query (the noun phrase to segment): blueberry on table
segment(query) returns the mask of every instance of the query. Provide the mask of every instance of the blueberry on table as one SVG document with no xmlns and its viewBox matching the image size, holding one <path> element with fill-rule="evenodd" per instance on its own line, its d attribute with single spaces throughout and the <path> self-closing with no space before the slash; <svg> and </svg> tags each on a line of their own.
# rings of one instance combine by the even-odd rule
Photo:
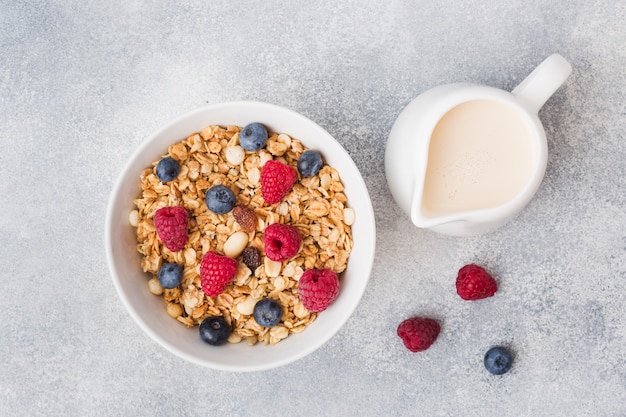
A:
<svg viewBox="0 0 626 417">
<path fill-rule="evenodd" d="M 281 306 L 278 302 L 273 299 L 269 298 L 264 298 L 256 303 L 253 312 L 253 316 L 256 322 L 260 325 L 266 327 L 272 327 L 279 323 L 282 317 L 283 311 Z"/>
<path fill-rule="evenodd" d="M 159 282 L 163 288 L 168 289 L 174 288 L 179 285 L 182 279 L 183 273 L 183 267 L 175 263 L 166 263 L 161 266 L 158 272 L 158 278 Z"/>
<path fill-rule="evenodd" d="M 511 353 L 507 348 L 499 346 L 490 348 L 485 355 L 484 360 L 484 364 L 487 370 L 491 373 L 495 375 L 501 375 L 509 371 L 512 365 L 513 357 Z"/>
<path fill-rule="evenodd" d="M 323 165 L 323 161 L 320 153 L 314 150 L 306 150 L 300 157 L 298 160 L 297 165 L 298 170 L 302 176 L 308 177 L 317 175 L 319 171 Z"/>
<path fill-rule="evenodd" d="M 264 147 L 265 147 L 268 138 L 268 134 L 267 130 L 263 124 L 254 122 L 256 123 L 251 123 L 245 126 L 240 132 L 239 140 L 240 146 L 249 151 L 258 151 Z"/>
<path fill-rule="evenodd" d="M 168 182 L 176 179 L 180 171 L 180 164 L 176 160 L 171 157 L 165 157 L 158 162 L 156 169 L 156 174 L 159 179 L 163 182 Z"/>
<path fill-rule="evenodd" d="M 209 210 L 217 214 L 224 214 L 230 211 L 235 207 L 236 201 L 235 195 L 231 189 L 223 185 L 218 185 L 211 188 L 207 193 L 205 198 L 206 204 Z"/>
<path fill-rule="evenodd" d="M 214 346 L 218 346 L 226 343 L 231 332 L 231 328 L 224 318 L 220 316 L 211 316 L 203 320 L 199 327 L 200 338 L 207 343 Z"/>
</svg>

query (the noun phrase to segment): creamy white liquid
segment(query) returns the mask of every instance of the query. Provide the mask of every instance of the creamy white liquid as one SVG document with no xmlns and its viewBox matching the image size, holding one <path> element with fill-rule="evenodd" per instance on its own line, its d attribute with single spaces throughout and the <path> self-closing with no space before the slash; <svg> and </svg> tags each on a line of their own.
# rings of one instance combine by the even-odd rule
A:
<svg viewBox="0 0 626 417">
<path fill-rule="evenodd" d="M 474 100 L 459 105 L 450 110 L 438 123 L 431 137 L 422 203 L 424 214 L 433 216 L 494 207 L 510 201 L 528 182 L 532 174 L 536 156 L 536 148 L 528 126 L 515 109 L 503 103 L 486 100 Z"/>
</svg>

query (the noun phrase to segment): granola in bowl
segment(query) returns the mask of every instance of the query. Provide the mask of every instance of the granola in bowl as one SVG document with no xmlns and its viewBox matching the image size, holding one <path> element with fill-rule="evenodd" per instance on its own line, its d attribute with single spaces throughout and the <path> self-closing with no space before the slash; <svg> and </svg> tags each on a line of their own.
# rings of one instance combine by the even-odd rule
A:
<svg viewBox="0 0 626 417">
<path fill-rule="evenodd" d="M 146 138 L 129 157 L 112 188 L 106 214 L 104 243 L 113 285 L 129 315 L 147 336 L 171 353 L 189 362 L 221 371 L 250 372 L 276 368 L 303 358 L 320 348 L 339 332 L 357 308 L 368 284 L 375 256 L 376 229 L 374 212 L 366 185 L 355 163 L 342 145 L 326 130 L 303 115 L 283 107 L 263 102 L 239 101 L 202 106 L 165 123 Z M 290 158 L 291 147 L 304 145 L 318 151 L 325 161 L 319 173 L 319 188 L 296 206 L 290 198 L 316 184 L 307 175 L 299 175 L 289 191 L 279 202 L 252 208 L 242 204 L 258 195 L 259 185 L 248 188 L 248 193 L 229 182 L 226 187 L 234 193 L 236 207 L 224 214 L 204 213 L 200 218 L 215 218 L 216 222 L 208 232 L 192 233 L 198 224 L 193 212 L 206 205 L 207 188 L 199 187 L 197 182 L 206 174 L 234 175 L 239 179 L 239 172 L 247 172 L 246 180 L 255 182 L 257 177 L 254 167 L 246 167 L 244 159 L 254 153 L 259 157 L 258 182 L 271 156 L 271 166 Z M 235 289 L 240 270 L 245 273 L 244 264 L 260 285 L 284 287 L 283 291 L 273 293 L 256 304 L 265 306 L 268 313 L 278 313 L 273 302 L 287 295 L 294 303 L 293 317 L 286 309 L 275 326 L 276 318 L 268 314 L 260 320 L 279 336 L 286 331 L 289 336 L 272 346 L 257 335 L 255 346 L 248 346 L 256 338 L 241 335 L 241 343 L 227 343 L 215 349 L 206 344 L 224 338 L 215 328 L 224 328 L 222 316 L 212 316 L 204 320 L 214 332 L 214 338 L 204 338 L 207 327 L 195 325 L 200 319 L 192 316 L 200 301 L 214 300 L 213 311 L 234 311 L 247 318 L 254 300 L 245 295 L 232 296 L 227 292 L 229 284 Z M 281 157 L 271 153 L 280 153 L 286 137 L 273 136 L 265 148 L 242 154 L 241 149 L 228 145 L 236 133 L 207 145 L 195 158 L 188 158 L 199 134 L 209 126 L 220 126 L 224 131 L 234 130 L 228 126 L 245 126 L 255 121 L 262 121 L 268 131 L 288 134 L 291 143 Z M 184 220 L 184 240 L 172 233 L 171 249 L 164 248 L 157 233 L 151 252 L 159 254 L 163 271 L 174 272 L 161 285 L 152 272 L 144 272 L 137 237 L 138 225 L 143 220 L 146 234 L 155 239 L 154 230 L 163 218 Z M 311 281 L 324 282 L 330 275 L 315 269 L 304 270 L 296 285 L 297 272 L 293 261 L 311 259 L 314 243 L 318 245 L 319 265 L 327 262 L 344 263 L 334 250 L 350 250 L 344 270 L 338 276 L 339 290 L 332 304 L 319 313 L 329 298 L 317 298 L 318 292 L 311 288 Z M 269 273 L 262 284 L 260 274 L 265 272 L 264 254 L 251 244 L 264 249 L 268 226 L 280 226 L 281 215 L 287 228 L 295 228 L 301 238 L 296 255 L 284 254 L 279 244 L 269 247 L 272 258 L 293 257 L 280 261 L 278 273 L 275 263 L 268 263 Z M 229 296 L 206 296 L 204 289 L 211 294 L 221 289 L 222 282 L 206 280 L 206 272 L 212 264 L 200 260 L 222 259 L 221 255 L 235 263 L 233 279 L 223 289 Z M 143 181 L 154 181 L 155 168 L 153 164 L 181 152 L 187 152 L 188 163 L 178 171 L 169 169 L 187 158 L 182 158 L 164 169 L 170 180 L 152 183 L 144 209 L 135 203 L 144 198 Z M 310 296 L 309 312 L 316 317 L 299 333 L 292 332 L 282 322 L 291 321 L 298 330 L 295 305 Z M 178 302 L 165 302 L 163 295 L 179 287 Z M 332 242 L 341 240 L 341 234 L 332 230 L 348 226 L 343 248 Z M 194 259 L 189 247 L 195 251 L 195 262 L 200 262 L 200 273 L 186 264 Z M 234 157 L 234 162 L 231 168 L 211 162 Z M 178 317 L 191 317 L 192 328 L 180 322 Z M 227 309 L 231 298 L 243 311 Z M 184 301 L 182 296 L 192 282 L 198 291 L 188 291 Z M 185 197 L 194 188 L 198 200 Z M 330 220 L 344 216 L 341 227 Z M 201 246 L 204 236 L 211 236 L 207 247 Z M 330 251 L 322 258 L 322 242 Z M 318 167 L 313 157 L 307 168 Z M 172 217 L 155 215 L 166 210 Z M 337 203 L 343 203 L 343 213 L 337 210 Z M 243 240 L 247 246 L 238 256 Z M 191 146 L 176 144 L 190 140 Z M 336 186 L 344 189 L 331 189 L 334 179 Z M 193 185 L 190 177 L 198 173 Z M 218 299 L 225 309 L 219 310 Z M 287 241 L 289 250 L 295 244 Z M 200 289 L 196 284 L 200 274 Z M 226 238 L 230 230 L 236 231 Z"/>
<path fill-rule="evenodd" d="M 301 156 L 307 149 L 300 140 L 283 133 L 270 133 L 265 146 L 257 151 L 244 150 L 240 145 L 241 126 L 210 125 L 168 148 L 167 156 L 177 161 L 181 169 L 172 181 L 162 181 L 156 173 L 157 161 L 140 173 L 141 194 L 134 200 L 135 208 L 129 214 L 130 224 L 136 228 L 137 250 L 141 256 L 141 269 L 152 275 L 147 286 L 149 292 L 163 298 L 163 307 L 170 317 L 189 327 L 199 326 L 208 317 L 223 317 L 232 330 L 228 338 L 229 343 L 265 344 L 274 345 L 294 333 L 300 333 L 321 314 L 307 309 L 299 296 L 298 282 L 306 270 L 329 270 L 340 276 L 346 269 L 353 246 L 352 227 L 356 212 L 350 207 L 338 170 L 325 163 L 314 176 L 300 175 L 281 200 L 271 204 L 264 199 L 261 187 L 261 172 L 267 161 L 278 161 L 295 169 Z M 183 206 L 189 216 L 186 244 L 180 250 L 172 251 L 161 242 L 154 221 L 155 213 L 162 207 Z M 200 265 L 207 252 L 223 254 L 237 260 L 236 273 L 224 290 L 215 296 L 209 296 L 203 290 Z M 285 260 L 275 261 L 266 256 L 263 239 L 265 230 L 272 224 L 286 224 L 296 228 L 302 238 L 297 254 Z M 204 202 L 208 190 L 216 186 L 224 186 L 233 191 L 236 199 L 236 209 L 221 214 L 211 211 Z M 254 308 L 259 301 L 268 298 L 277 301 L 283 309 L 281 321 L 272 327 L 261 326 L 254 318 Z M 182 266 L 182 278 L 178 286 L 164 289 L 158 278 L 160 267 L 169 263 Z M 245 250 L 255 248 L 260 259 L 251 263 L 245 259 Z"/>
</svg>

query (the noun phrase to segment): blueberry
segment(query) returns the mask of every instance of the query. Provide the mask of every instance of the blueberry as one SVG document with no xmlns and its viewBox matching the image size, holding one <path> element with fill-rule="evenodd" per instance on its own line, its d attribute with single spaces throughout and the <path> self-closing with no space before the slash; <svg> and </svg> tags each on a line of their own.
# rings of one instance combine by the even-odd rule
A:
<svg viewBox="0 0 626 417">
<path fill-rule="evenodd" d="M 207 207 L 213 212 L 217 214 L 223 214 L 232 210 L 236 203 L 236 199 L 235 195 L 231 189 L 223 185 L 218 185 L 211 188 L 207 193 L 205 199 Z"/>
<path fill-rule="evenodd" d="M 231 332 L 231 328 L 224 318 L 220 316 L 212 316 L 203 320 L 199 327 L 200 338 L 205 342 L 211 345 L 217 346 L 226 343 L 227 340 Z"/>
<path fill-rule="evenodd" d="M 170 289 L 174 288 L 180 284 L 182 278 L 183 272 L 183 267 L 175 263 L 166 263 L 161 266 L 158 272 L 158 278 L 159 282 L 163 288 Z"/>
<path fill-rule="evenodd" d="M 302 176 L 308 177 L 317 175 L 323 164 L 323 161 L 320 153 L 314 150 L 307 150 L 302 154 L 298 160 L 297 165 L 298 170 Z"/>
<path fill-rule="evenodd" d="M 509 371 L 512 365 L 513 359 L 511 352 L 506 348 L 500 346 L 496 346 L 488 350 L 484 358 L 484 364 L 487 370 L 491 373 L 495 375 L 501 375 Z"/>
<path fill-rule="evenodd" d="M 247 125 L 240 131 L 239 142 L 241 146 L 246 150 L 251 151 L 257 151 L 265 147 L 268 138 L 268 134 L 267 130 L 263 124 L 257 123 L 252 123 Z"/>
<path fill-rule="evenodd" d="M 162 182 L 166 182 L 174 180 L 178 175 L 180 171 L 180 165 L 176 160 L 171 157 L 165 157 L 158 162 L 156 169 L 156 175 Z"/>
<path fill-rule="evenodd" d="M 266 327 L 272 327 L 279 323 L 282 317 L 283 311 L 281 306 L 278 302 L 273 299 L 269 298 L 264 298 L 257 302 L 254 308 L 253 315 L 256 322 L 260 325 Z"/>
</svg>

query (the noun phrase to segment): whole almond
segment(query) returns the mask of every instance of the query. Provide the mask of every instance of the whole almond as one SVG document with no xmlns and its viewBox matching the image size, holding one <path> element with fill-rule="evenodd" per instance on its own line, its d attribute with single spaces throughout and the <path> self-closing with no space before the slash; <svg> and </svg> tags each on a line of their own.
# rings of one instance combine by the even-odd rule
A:
<svg viewBox="0 0 626 417">
<path fill-rule="evenodd" d="M 255 231 L 257 226 L 258 221 L 258 217 L 255 211 L 251 208 L 245 206 L 237 205 L 233 210 L 233 215 L 235 219 L 240 226 L 242 230 L 248 233 Z"/>
<path fill-rule="evenodd" d="M 228 238 L 224 244 L 224 254 L 231 258 L 235 258 L 239 256 L 244 250 L 248 243 L 248 235 L 246 232 L 238 231 L 233 234 Z"/>
</svg>

